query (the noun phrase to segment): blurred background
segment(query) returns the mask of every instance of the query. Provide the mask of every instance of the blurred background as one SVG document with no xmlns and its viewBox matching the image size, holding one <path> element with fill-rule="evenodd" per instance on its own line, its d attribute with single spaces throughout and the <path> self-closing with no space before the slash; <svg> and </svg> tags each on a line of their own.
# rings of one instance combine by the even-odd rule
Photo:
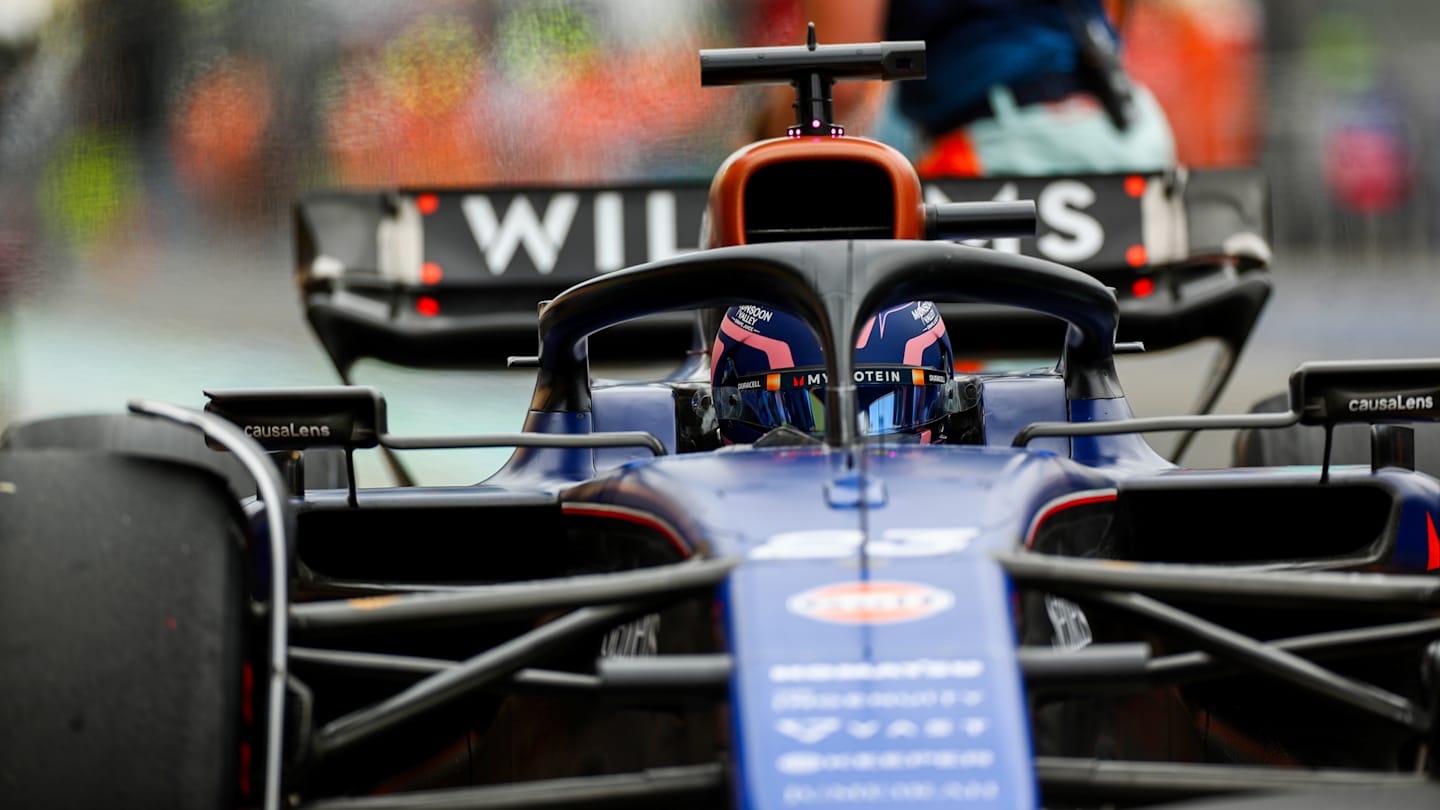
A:
<svg viewBox="0 0 1440 810">
<path fill-rule="evenodd" d="M 336 376 L 305 324 L 294 280 L 291 205 L 298 194 L 319 188 L 601 183 L 707 177 L 750 133 L 763 98 L 755 89 L 700 88 L 697 50 L 710 47 L 801 43 L 805 27 L 793 0 L 305 0 L 0 0 L 0 424 L 48 414 L 120 409 L 133 397 L 202 406 L 206 388 L 329 384 Z M 1440 229 L 1440 90 L 1432 79 L 1440 62 L 1440 8 L 1429 0 L 1131 0 L 1124 19 L 1125 59 L 1170 114 L 1182 163 L 1194 167 L 1261 166 L 1271 181 L 1277 291 L 1218 411 L 1239 411 L 1284 386 L 1289 370 L 1306 359 L 1440 356 L 1440 281 L 1431 261 Z M 385 391 L 396 433 L 518 429 L 533 377 L 524 371 L 424 376 L 374 364 L 354 376 Z M 1127 359 L 1121 374 L 1142 415 L 1180 412 L 1192 404 L 1201 364 L 1157 357 Z M 436 483 L 477 481 L 504 457 L 496 451 L 469 451 L 465 460 L 433 466 Z M 1207 434 L 1185 459 L 1195 464 L 1225 464 L 1229 437 Z M 362 461 L 362 478 L 383 476 L 379 463 Z"/>
</svg>

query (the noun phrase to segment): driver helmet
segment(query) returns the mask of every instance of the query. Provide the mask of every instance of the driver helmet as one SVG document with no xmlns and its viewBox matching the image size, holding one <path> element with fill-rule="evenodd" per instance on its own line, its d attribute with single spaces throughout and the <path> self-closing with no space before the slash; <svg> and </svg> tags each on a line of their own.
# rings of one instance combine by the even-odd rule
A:
<svg viewBox="0 0 1440 810">
<path fill-rule="evenodd" d="M 978 387 L 972 378 L 955 378 L 951 345 L 938 309 L 931 301 L 912 301 L 880 311 L 859 331 L 853 368 L 863 433 L 893 441 L 928 443 L 978 440 Z M 753 443 L 772 430 L 785 426 L 819 438 L 825 431 L 826 373 L 823 349 L 809 326 L 794 315 L 760 306 L 748 305 L 729 308 L 721 321 L 712 352 L 711 383 L 720 432 L 729 444 Z"/>
</svg>

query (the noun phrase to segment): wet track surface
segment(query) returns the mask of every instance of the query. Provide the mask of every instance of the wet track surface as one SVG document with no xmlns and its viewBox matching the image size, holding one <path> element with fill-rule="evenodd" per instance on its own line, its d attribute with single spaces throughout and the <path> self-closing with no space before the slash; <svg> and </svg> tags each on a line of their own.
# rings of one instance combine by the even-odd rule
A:
<svg viewBox="0 0 1440 810">
<path fill-rule="evenodd" d="M 103 267 L 91 262 L 89 272 L 53 270 L 40 292 L 29 293 L 7 317 L 0 361 L 11 384 L 4 392 L 3 415 L 7 420 L 87 410 L 121 410 L 130 398 L 153 398 L 201 408 L 206 388 L 332 384 L 338 379 L 305 323 L 293 277 L 289 235 L 280 229 L 270 238 L 224 236 L 208 239 L 157 240 L 148 250 L 132 250 Z M 1440 356 L 1440 274 L 1426 258 L 1346 261 L 1277 250 L 1274 295 L 1216 411 L 1237 412 L 1284 388 L 1290 370 L 1305 360 Z M 520 427 L 534 372 L 511 370 L 463 374 L 410 372 L 369 363 L 358 368 L 356 382 L 377 386 L 388 397 L 391 430 L 399 434 L 510 431 Z M 1191 407 L 1214 346 L 1201 344 L 1189 349 L 1120 359 L 1120 376 L 1139 416 L 1181 414 Z M 425 482 L 468 483 L 481 479 L 505 458 L 506 450 L 416 452 L 405 456 Z M 1183 461 L 1200 467 L 1227 464 L 1231 432 L 1201 434 Z M 375 451 L 363 451 L 357 459 L 363 483 L 384 483 L 386 475 Z M 1174 444 L 1173 434 L 1154 434 L 1150 440 L 1164 453 Z"/>
</svg>

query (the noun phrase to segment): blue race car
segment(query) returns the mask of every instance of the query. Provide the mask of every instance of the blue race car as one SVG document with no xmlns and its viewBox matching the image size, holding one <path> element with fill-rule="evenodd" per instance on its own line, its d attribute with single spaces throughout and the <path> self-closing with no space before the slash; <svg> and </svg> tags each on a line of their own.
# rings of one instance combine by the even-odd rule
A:
<svg viewBox="0 0 1440 810">
<path fill-rule="evenodd" d="M 1440 360 L 1305 364 L 1292 375 L 1283 409 L 1249 414 L 1134 418 L 1116 372 L 1115 355 L 1218 336 L 1238 353 L 1270 291 L 1254 178 L 1243 174 L 923 183 L 893 148 L 843 134 L 827 102 L 833 81 L 923 75 L 922 43 L 817 45 L 701 52 L 705 83 L 793 83 L 799 115 L 789 134 L 736 151 L 701 192 L 699 248 L 632 264 L 628 221 L 662 229 L 697 189 L 546 190 L 538 223 L 551 242 L 526 243 L 521 191 L 316 195 L 297 208 L 306 314 L 343 375 L 362 356 L 427 367 L 489 364 L 506 331 L 538 332 L 534 393 L 521 433 L 406 437 L 388 431 L 384 397 L 366 386 L 210 391 L 204 412 L 153 402 L 132 402 L 132 414 L 15 427 L 0 452 L 4 651 L 0 659 L 0 796 L 6 806 L 389 808 L 676 806 L 747 808 L 1138 805 L 1190 798 L 1236 807 L 1434 804 L 1440 623 L 1440 480 L 1416 469 L 1414 424 L 1440 417 Z M 1264 467 L 1188 470 L 1150 448 L 1147 432 L 1238 429 L 1251 434 L 1370 425 L 1371 455 L 1363 466 L 1268 457 Z M 475 486 L 357 486 L 355 452 L 514 446 L 502 469 Z M 680 338 L 677 363 L 651 381 L 607 381 L 592 374 L 590 351 L 652 350 Z M 531 272 L 497 287 L 494 270 L 526 246 Z M 612 270 L 553 290 L 550 271 L 578 265 Z M 561 221 L 590 223 L 578 247 L 556 238 Z M 223 464 L 189 452 L 202 435 Z"/>
</svg>

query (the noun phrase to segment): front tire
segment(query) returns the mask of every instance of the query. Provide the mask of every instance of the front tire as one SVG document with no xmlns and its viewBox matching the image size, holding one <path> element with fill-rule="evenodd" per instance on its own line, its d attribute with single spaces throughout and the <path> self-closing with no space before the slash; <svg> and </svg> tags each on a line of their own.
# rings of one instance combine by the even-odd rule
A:
<svg viewBox="0 0 1440 810">
<path fill-rule="evenodd" d="M 246 604 L 243 559 L 244 526 L 235 498 L 218 475 L 196 466 L 101 452 L 49 449 L 0 452 L 0 806 L 34 808 L 121 807 L 212 809 L 237 806 L 241 782 L 242 739 L 246 723 L 243 676 Z"/>
</svg>

